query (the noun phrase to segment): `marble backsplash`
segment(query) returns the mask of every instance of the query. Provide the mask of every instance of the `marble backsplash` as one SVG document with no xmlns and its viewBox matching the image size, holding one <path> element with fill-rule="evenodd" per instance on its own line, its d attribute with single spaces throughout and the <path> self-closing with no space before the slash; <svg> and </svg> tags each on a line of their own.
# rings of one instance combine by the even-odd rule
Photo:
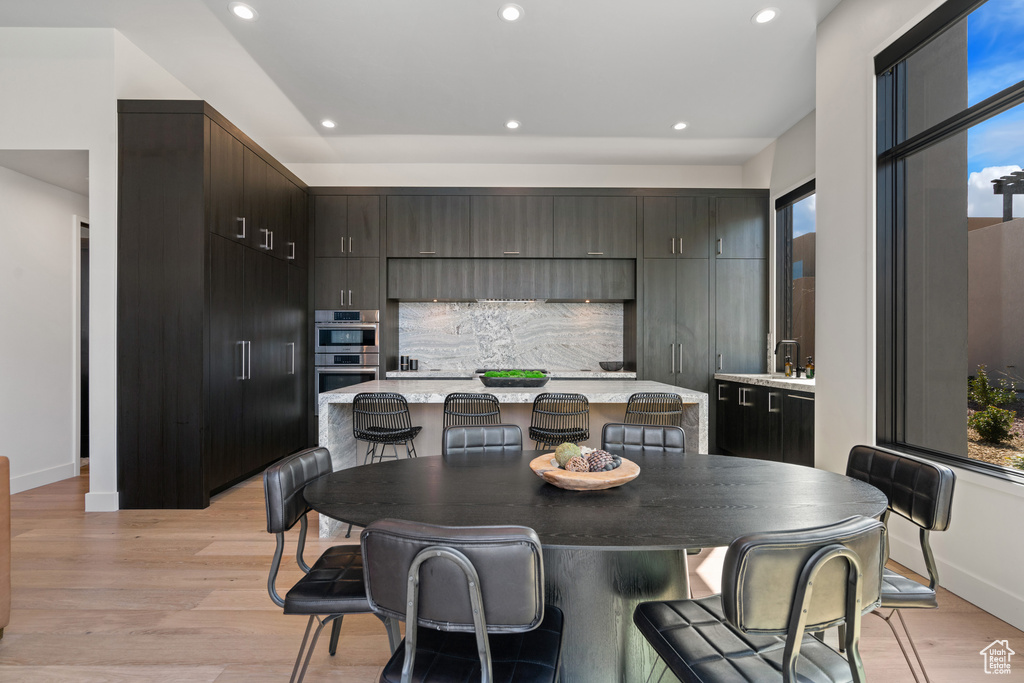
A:
<svg viewBox="0 0 1024 683">
<path fill-rule="evenodd" d="M 550 370 L 600 370 L 599 361 L 621 361 L 623 354 L 623 305 L 603 303 L 510 303 L 488 302 L 424 303 L 402 302 L 399 306 L 399 353 L 419 360 L 419 369 L 470 370 L 485 367 L 520 368 L 542 368 Z"/>
</svg>

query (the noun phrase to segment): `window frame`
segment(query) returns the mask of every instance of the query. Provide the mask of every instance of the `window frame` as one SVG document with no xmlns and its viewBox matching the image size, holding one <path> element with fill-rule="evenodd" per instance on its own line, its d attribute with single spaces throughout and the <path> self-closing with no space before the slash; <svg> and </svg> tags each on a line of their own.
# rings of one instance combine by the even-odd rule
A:
<svg viewBox="0 0 1024 683">
<path fill-rule="evenodd" d="M 876 441 L 881 446 L 934 460 L 953 466 L 1024 485 L 1024 473 L 985 462 L 929 449 L 900 440 L 904 430 L 902 405 L 906 395 L 906 378 L 902 370 L 907 353 L 904 332 L 907 320 L 904 297 L 906 280 L 905 257 L 906 206 L 903 200 L 905 188 L 905 161 L 909 156 L 963 132 L 988 119 L 1024 103 L 1024 80 L 947 118 L 908 138 L 904 123 L 907 70 L 905 60 L 988 0 L 949 0 L 875 57 L 876 79 L 876 232 L 877 236 L 876 263 Z"/>
<path fill-rule="evenodd" d="M 792 288 L 793 284 L 792 271 L 792 233 L 793 225 L 792 206 L 816 193 L 816 179 L 812 179 L 793 190 L 777 198 L 774 204 L 775 211 L 776 275 L 775 279 L 776 297 L 775 340 L 792 339 Z M 798 366 L 802 359 L 795 359 Z"/>
</svg>

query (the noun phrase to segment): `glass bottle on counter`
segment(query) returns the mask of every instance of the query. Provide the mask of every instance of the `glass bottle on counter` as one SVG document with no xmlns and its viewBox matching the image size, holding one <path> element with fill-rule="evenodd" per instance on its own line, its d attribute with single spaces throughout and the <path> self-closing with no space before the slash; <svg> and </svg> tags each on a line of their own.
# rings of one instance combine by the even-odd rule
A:
<svg viewBox="0 0 1024 683">
<path fill-rule="evenodd" d="M 805 374 L 807 379 L 813 379 L 815 370 L 814 369 L 814 364 L 812 356 L 808 356 L 807 359 L 806 371 Z"/>
<path fill-rule="evenodd" d="M 786 378 L 792 377 L 792 367 L 791 356 L 785 356 L 785 363 L 784 368 Z"/>
</svg>

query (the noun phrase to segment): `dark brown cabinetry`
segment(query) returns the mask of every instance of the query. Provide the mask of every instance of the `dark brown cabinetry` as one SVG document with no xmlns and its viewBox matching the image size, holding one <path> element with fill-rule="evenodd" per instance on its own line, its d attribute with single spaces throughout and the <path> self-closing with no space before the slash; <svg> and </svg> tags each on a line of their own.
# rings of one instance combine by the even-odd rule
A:
<svg viewBox="0 0 1024 683">
<path fill-rule="evenodd" d="M 302 368 L 307 320 L 308 271 L 293 265 L 306 247 L 304 191 L 291 174 L 205 103 L 190 101 L 120 101 L 119 106 L 119 163 L 117 398 L 118 487 L 121 508 L 199 508 L 207 506 L 211 493 L 262 469 L 272 461 L 306 445 L 304 425 L 308 391 Z"/>
<path fill-rule="evenodd" d="M 810 466 L 814 467 L 814 399 L 812 394 L 771 387 L 753 385 L 737 382 L 717 381 L 713 399 L 716 404 L 716 432 L 718 453 Z"/>
<path fill-rule="evenodd" d="M 379 253 L 380 198 L 376 196 L 350 196 L 322 195 L 315 198 L 315 254 L 317 258 L 362 257 L 377 257 Z"/>
<path fill-rule="evenodd" d="M 548 258 L 553 255 L 553 197 L 525 195 L 509 196 L 472 196 L 471 201 L 471 240 L 473 257 Z"/>
<path fill-rule="evenodd" d="M 766 196 L 756 197 L 719 197 L 714 199 L 716 216 L 715 227 L 715 252 L 719 259 L 764 259 L 768 257 L 768 233 L 767 226 L 768 204 Z"/>
<path fill-rule="evenodd" d="M 387 257 L 470 257 L 470 197 L 455 195 L 427 196 L 409 195 L 393 195 L 387 197 Z"/>
<path fill-rule="evenodd" d="M 643 244 L 644 258 L 672 259 L 685 258 L 705 259 L 709 257 L 708 233 L 709 229 L 708 196 L 696 196 L 694 197 L 644 197 Z"/>
<path fill-rule="evenodd" d="M 317 257 L 314 266 L 314 308 L 318 310 L 348 309 L 359 310 L 373 310 L 379 307 L 379 298 L 380 258 L 321 258 Z"/>
<path fill-rule="evenodd" d="M 644 316 L 648 323 L 645 327 L 643 343 L 647 370 L 645 378 L 700 391 L 707 391 L 709 354 L 709 263 L 706 259 L 646 260 L 644 274 Z"/>
<path fill-rule="evenodd" d="M 556 258 L 636 258 L 636 224 L 637 198 L 629 196 L 622 197 L 610 196 L 580 196 L 576 197 L 555 197 L 553 209 L 554 247 L 553 253 Z"/>
</svg>

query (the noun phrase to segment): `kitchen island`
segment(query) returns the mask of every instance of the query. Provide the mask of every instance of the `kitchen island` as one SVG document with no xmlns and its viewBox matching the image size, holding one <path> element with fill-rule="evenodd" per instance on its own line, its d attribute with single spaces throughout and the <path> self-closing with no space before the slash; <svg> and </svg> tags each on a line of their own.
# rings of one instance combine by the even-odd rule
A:
<svg viewBox="0 0 1024 683">
<path fill-rule="evenodd" d="M 628 397 L 635 392 L 669 392 L 679 394 L 684 403 L 683 424 L 688 451 L 706 453 L 708 449 L 708 394 L 658 382 L 621 379 L 597 380 L 559 380 L 538 388 L 487 388 L 478 380 L 378 380 L 319 394 L 319 444 L 330 450 L 335 471 L 362 464 L 365 444 L 357 444 L 352 432 L 352 402 L 355 395 L 364 392 L 392 392 L 404 395 L 409 404 L 412 423 L 423 428 L 414 442 L 419 455 L 435 455 L 441 452 L 443 402 L 449 393 L 490 393 L 499 398 L 502 422 L 519 425 L 523 432 L 524 448 L 532 448 L 528 435 L 534 398 L 539 394 L 549 392 L 579 393 L 587 397 L 590 404 L 590 439 L 582 443 L 594 447 L 600 447 L 602 426 L 607 422 L 622 422 Z M 334 530 L 325 528 L 326 517 L 321 517 L 321 535 Z M 404 458 L 404 448 L 398 450 Z"/>
</svg>

